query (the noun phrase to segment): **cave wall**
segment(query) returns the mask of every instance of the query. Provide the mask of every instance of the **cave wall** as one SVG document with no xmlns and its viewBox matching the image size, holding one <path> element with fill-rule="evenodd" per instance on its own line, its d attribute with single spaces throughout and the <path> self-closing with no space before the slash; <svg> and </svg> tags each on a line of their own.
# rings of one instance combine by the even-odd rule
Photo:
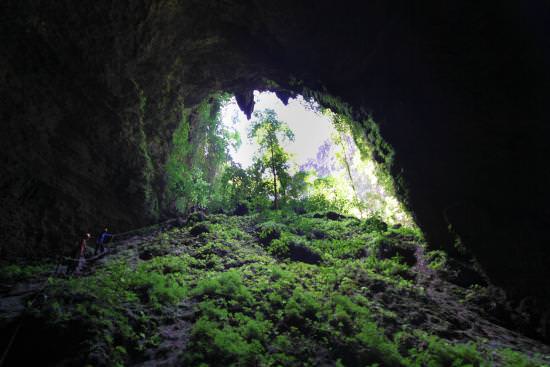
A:
<svg viewBox="0 0 550 367">
<path fill-rule="evenodd" d="M 3 47 L 0 51 L 0 88 L 2 135 L 0 185 L 2 192 L 0 255 L 27 254 L 74 241 L 76 234 L 108 223 L 120 231 L 162 218 L 164 179 L 162 169 L 169 151 L 171 135 L 183 116 L 183 108 L 192 109 L 214 91 L 234 92 L 245 113 L 252 109 L 251 92 L 255 89 L 274 89 L 283 99 L 294 93 L 312 91 L 325 99 L 324 103 L 352 114 L 358 122 L 371 113 L 379 125 L 382 136 L 395 150 L 391 174 L 402 177 L 408 204 L 433 248 L 443 248 L 461 257 L 453 245 L 458 240 L 476 256 L 491 279 L 519 297 L 549 298 L 547 265 L 550 253 L 544 234 L 550 223 L 547 188 L 550 181 L 546 167 L 548 126 L 542 122 L 542 102 L 549 75 L 544 66 L 548 56 L 544 34 L 548 4 L 517 5 L 511 2 L 391 1 L 339 2 L 329 1 L 204 1 L 193 0 L 57 1 L 5 0 L 0 6 Z"/>
<path fill-rule="evenodd" d="M 195 18 L 200 13 L 188 11 L 189 5 L 181 7 L 174 2 L 89 2 L 76 5 L 70 2 L 8 1 L 0 4 L 3 18 L 0 23 L 3 45 L 0 58 L 0 92 L 2 124 L 2 138 L 0 184 L 2 191 L 0 258 L 48 254 L 55 255 L 72 247 L 82 233 L 98 231 L 107 224 L 117 233 L 157 221 L 163 218 L 165 181 L 163 168 L 169 153 L 173 132 L 183 119 L 185 110 L 192 110 L 212 92 L 241 84 L 258 78 L 258 74 L 244 72 L 247 65 L 242 56 L 223 44 L 229 42 Z M 226 72 L 227 65 L 218 60 L 235 64 L 234 73 L 220 79 Z"/>
</svg>

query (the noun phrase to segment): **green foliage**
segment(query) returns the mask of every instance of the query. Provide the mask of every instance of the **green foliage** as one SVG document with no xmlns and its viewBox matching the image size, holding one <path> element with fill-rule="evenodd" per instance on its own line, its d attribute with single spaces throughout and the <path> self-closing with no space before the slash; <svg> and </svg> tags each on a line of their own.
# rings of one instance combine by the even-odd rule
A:
<svg viewBox="0 0 550 367">
<path fill-rule="evenodd" d="M 258 235 L 260 242 L 265 245 L 269 245 L 274 240 L 281 238 L 281 233 L 285 230 L 286 226 L 283 225 L 274 221 L 267 221 L 262 223 L 257 226 Z"/>
<path fill-rule="evenodd" d="M 301 242 L 299 237 L 287 232 L 283 232 L 280 237 L 275 239 L 270 243 L 268 248 L 268 252 L 273 255 L 282 258 L 289 256 L 289 245 L 293 243 L 297 243 Z"/>
<path fill-rule="evenodd" d="M 25 265 L 13 264 L 3 264 L 0 267 L 0 282 L 15 282 L 46 274 L 47 272 L 52 271 L 54 264 L 44 263 L 46 264 Z"/>
<path fill-rule="evenodd" d="M 182 114 L 183 118 L 173 135 L 172 150 L 166 164 L 167 185 L 166 200 L 172 203 L 179 212 L 184 213 L 192 206 L 206 207 L 215 202 L 218 203 L 224 199 L 220 197 L 220 179 L 225 163 L 230 160 L 228 146 L 240 144 L 238 134 L 223 127 L 219 113 L 221 104 L 227 99 L 228 95 L 216 95 L 212 101 L 208 99 L 202 102 L 191 115 L 188 110 Z"/>
<path fill-rule="evenodd" d="M 318 318 L 321 307 L 320 303 L 319 303 L 315 294 L 299 288 L 296 288 L 293 293 L 286 303 L 284 310 L 288 322 L 303 327 L 306 319 L 310 319 L 314 320 Z"/>
<path fill-rule="evenodd" d="M 431 251 L 426 254 L 426 257 L 428 261 L 428 265 L 431 269 L 436 270 L 440 270 L 444 268 L 447 262 L 447 256 L 445 252 L 440 250 L 434 250 L 436 251 Z"/>
<path fill-rule="evenodd" d="M 506 348 L 499 351 L 499 354 L 502 360 L 503 367 L 546 367 L 546 364 L 538 363 L 519 352 Z"/>
<path fill-rule="evenodd" d="M 192 121 L 187 123 L 189 134 L 182 146 L 193 145 L 194 149 L 186 152 L 179 167 L 185 167 L 181 174 L 181 184 L 177 191 L 177 207 L 181 213 L 193 205 L 205 206 L 216 212 L 229 212 L 238 207 L 261 212 L 271 207 L 284 209 L 289 208 L 301 212 L 330 210 L 360 217 L 378 215 L 392 222 L 413 223 L 390 194 L 394 191 L 381 189 L 374 178 L 373 185 L 379 188 L 366 193 L 356 188 L 362 177 L 373 176 L 373 172 L 365 173 L 365 167 L 372 167 L 360 160 L 360 150 L 363 158 L 373 159 L 374 154 L 384 154 L 387 165 L 377 164 L 377 170 L 383 170 L 391 166 L 392 152 L 379 136 L 376 124 L 369 119 L 369 136 L 358 135 L 356 124 L 345 115 L 331 113 L 336 131 L 333 144 L 340 147 L 336 152 L 336 159 L 345 170 L 346 174 L 323 177 L 317 177 L 314 170 L 308 172 L 302 171 L 290 174 L 289 155 L 282 147 L 283 140 L 293 140 L 293 134 L 287 125 L 279 120 L 273 110 L 256 112 L 249 133 L 249 138 L 256 140 L 259 146 L 253 165 L 246 169 L 230 161 L 226 148 L 238 140 L 229 132 L 220 127 L 220 122 L 211 105 L 204 102 L 197 110 Z M 195 137 L 203 131 L 219 131 L 201 140 Z M 196 152 L 208 151 L 208 165 Z M 218 148 L 213 151 L 226 153 L 214 155 L 210 154 L 211 141 Z M 352 134 L 357 145 L 361 143 L 359 151 L 352 147 Z M 383 178 L 390 183 L 388 187 L 392 188 L 393 182 Z M 203 147 L 203 142 L 210 142 Z"/>
<path fill-rule="evenodd" d="M 77 322 L 85 322 L 84 328 L 91 334 L 87 342 L 90 346 L 108 356 L 115 356 L 114 362 L 122 363 L 126 357 L 126 349 L 120 344 L 131 345 L 139 350 L 147 347 L 154 343 L 153 322 L 147 314 L 154 310 L 158 312 L 179 302 L 188 294 L 185 271 L 193 261 L 190 257 L 165 256 L 154 258 L 147 262 L 139 263 L 136 269 L 132 269 L 126 262 L 113 260 L 89 276 L 80 278 L 50 279 L 49 286 L 46 290 L 49 299 L 53 300 L 39 315 L 48 319 L 54 325 L 67 325 Z"/>
<path fill-rule="evenodd" d="M 407 365 L 413 367 L 420 367 L 424 366 L 435 367 L 444 367 L 448 366 L 457 367 L 470 366 L 475 367 L 490 366 L 484 360 L 476 345 L 472 343 L 457 343 L 453 344 L 437 337 L 418 330 L 415 334 L 423 343 L 419 344 L 419 347 L 409 350 L 410 357 L 408 361 Z"/>
<path fill-rule="evenodd" d="M 200 306 L 205 315 L 198 319 L 193 328 L 192 335 L 192 353 L 186 355 L 185 362 L 195 365 L 199 362 L 207 362 L 219 365 L 257 365 L 263 358 L 265 351 L 262 341 L 266 339 L 266 335 L 271 325 L 269 321 L 253 319 L 240 313 L 234 314 L 229 314 L 224 310 L 218 309 L 214 312 L 215 306 L 202 304 Z M 223 324 L 230 318 L 231 323 Z"/>
<path fill-rule="evenodd" d="M 344 217 L 334 221 L 319 213 L 300 215 L 288 210 L 276 210 L 245 216 L 210 215 L 200 221 L 210 229 L 198 237 L 190 237 L 188 227 L 169 230 L 156 235 L 139 249 L 159 254 L 145 261 L 136 260 L 131 248 L 123 250 L 88 275 L 64 279 L 52 279 L 46 290 L 47 300 L 43 308 L 31 310 L 49 322 L 51 327 L 65 328 L 75 324 L 87 332 L 83 350 L 99 354 L 112 365 L 123 365 L 142 359 L 152 351 L 157 351 L 162 340 L 158 327 L 181 320 L 181 310 L 195 311 L 183 321 L 191 323 L 188 343 L 178 362 L 182 365 L 265 366 L 302 366 L 306 365 L 435 367 L 440 366 L 488 366 L 500 363 L 506 366 L 540 366 L 526 356 L 509 350 L 495 351 L 481 344 L 450 342 L 404 323 L 398 298 L 410 294 L 412 300 L 424 299 L 423 293 L 407 274 L 411 269 L 397 257 L 382 260 L 375 255 L 380 246 L 396 246 L 407 240 L 422 245 L 420 233 L 416 229 L 388 227 L 378 218 L 357 219 Z M 284 247 L 297 242 L 321 254 L 324 261 L 315 265 L 279 259 Z"/>
<path fill-rule="evenodd" d="M 179 125 L 173 134 L 172 141 L 172 151 L 169 157 L 165 168 L 167 179 L 167 200 L 171 201 L 174 200 L 176 208 L 180 211 L 184 211 L 187 205 L 186 199 L 184 195 L 188 180 L 187 166 L 185 166 L 186 160 L 191 151 L 191 147 L 188 141 L 189 139 L 189 129 L 188 114 L 182 113 L 182 119 Z"/>
<path fill-rule="evenodd" d="M 197 297 L 221 296 L 241 302 L 246 302 L 251 300 L 251 295 L 244 285 L 243 286 L 241 275 L 236 271 L 230 271 L 205 279 L 201 280 L 191 292 L 191 295 Z"/>
<path fill-rule="evenodd" d="M 290 176 L 288 173 L 288 163 L 289 155 L 280 144 L 283 139 L 294 140 L 294 134 L 286 124 L 277 119 L 275 111 L 268 109 L 262 112 L 254 112 L 255 119 L 252 124 L 249 134 L 249 138 L 255 138 L 260 148 L 259 156 L 255 159 L 261 163 L 270 171 L 270 178 L 265 181 L 269 191 L 273 196 L 273 202 L 276 209 L 279 207 L 279 197 L 285 197 L 287 188 L 290 181 Z"/>
<path fill-rule="evenodd" d="M 159 205 L 157 196 L 152 185 L 155 174 L 154 164 L 150 154 L 150 150 L 148 138 L 145 129 L 145 116 L 147 108 L 147 98 L 142 87 L 136 81 L 132 79 L 137 97 L 137 119 L 136 134 L 130 138 L 130 142 L 135 145 L 136 151 L 136 167 L 139 171 L 141 177 L 130 181 L 127 189 L 130 194 L 134 194 L 138 192 L 143 195 L 144 209 L 151 219 L 158 219 L 159 215 Z M 132 117 L 128 117 L 127 123 L 133 126 L 136 125 L 133 114 Z"/>
<path fill-rule="evenodd" d="M 216 195 L 216 201 L 213 206 L 221 208 L 234 208 L 237 204 L 251 200 L 254 192 L 254 183 L 246 170 L 240 167 L 240 165 L 232 163 L 232 164 L 225 166 L 222 175 L 218 181 L 218 185 L 215 189 Z"/>
<path fill-rule="evenodd" d="M 370 232 L 376 231 L 381 232 L 385 232 L 388 228 L 387 224 L 378 216 L 374 216 L 367 218 L 363 223 L 365 224 L 363 224 L 365 231 Z"/>
<path fill-rule="evenodd" d="M 345 187 L 336 177 L 328 176 L 327 177 L 315 178 L 306 197 L 301 200 L 301 204 L 306 212 L 326 211 L 334 211 L 344 213 L 348 212 L 351 208 L 350 202 L 347 198 L 346 192 L 341 189 Z"/>
</svg>

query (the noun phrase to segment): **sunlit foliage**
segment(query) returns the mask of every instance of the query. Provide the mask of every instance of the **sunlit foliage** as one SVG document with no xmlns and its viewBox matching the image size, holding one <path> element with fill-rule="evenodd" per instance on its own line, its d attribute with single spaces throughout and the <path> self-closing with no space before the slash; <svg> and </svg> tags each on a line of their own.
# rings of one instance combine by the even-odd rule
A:
<svg viewBox="0 0 550 367">
<path fill-rule="evenodd" d="M 206 100 L 195 110 L 187 113 L 173 136 L 173 150 L 166 167 L 167 177 L 167 202 L 182 214 L 193 207 L 207 208 L 214 211 L 231 211 L 238 207 L 259 211 L 269 208 L 292 208 L 299 211 L 331 210 L 361 218 L 376 215 L 392 223 L 413 224 L 412 220 L 403 209 L 402 205 L 392 194 L 392 186 L 386 175 L 380 175 L 381 165 L 365 155 L 370 151 L 364 139 L 358 138 L 352 122 L 346 117 L 333 113 L 329 110 L 320 111 L 318 105 L 312 100 L 304 102 L 307 108 L 330 117 L 334 128 L 332 136 L 319 147 L 316 158 L 300 166 L 296 165 L 284 144 L 293 140 L 294 134 L 287 124 L 281 121 L 273 110 L 256 111 L 246 138 L 256 142 L 257 146 L 252 165 L 245 168 L 232 161 L 229 147 L 238 145 L 242 139 L 236 131 L 222 124 L 220 118 L 220 107 L 230 99 L 225 95 Z"/>
<path fill-rule="evenodd" d="M 207 207 L 217 194 L 211 190 L 218 183 L 224 166 L 230 159 L 228 150 L 230 145 L 239 145 L 239 135 L 225 128 L 220 122 L 219 108 L 221 103 L 229 97 L 225 95 L 218 95 L 209 100 L 205 100 L 192 114 L 188 112 L 183 114 L 183 118 L 173 135 L 173 149 L 166 165 L 167 187 L 166 193 L 168 202 L 173 204 L 174 209 L 182 213 L 186 212 L 191 207 Z"/>
<path fill-rule="evenodd" d="M 279 196 L 286 196 L 286 188 L 290 180 L 288 172 L 289 164 L 288 166 L 289 155 L 281 145 L 281 140 L 287 139 L 291 140 L 295 139 L 293 133 L 287 125 L 279 120 L 273 110 L 255 112 L 254 117 L 255 117 L 249 133 L 249 138 L 255 138 L 260 148 L 255 161 L 266 167 L 270 174 L 271 178 L 268 182 L 269 191 L 273 196 L 273 205 L 276 210 L 279 206 Z"/>
</svg>

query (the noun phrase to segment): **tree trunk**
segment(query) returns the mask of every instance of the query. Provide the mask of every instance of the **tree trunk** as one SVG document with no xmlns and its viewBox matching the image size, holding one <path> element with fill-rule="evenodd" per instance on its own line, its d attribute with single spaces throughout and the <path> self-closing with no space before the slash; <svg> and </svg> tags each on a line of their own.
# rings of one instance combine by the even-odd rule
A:
<svg viewBox="0 0 550 367">
<path fill-rule="evenodd" d="M 273 177 L 274 193 L 274 208 L 278 210 L 278 202 L 277 183 L 277 179 L 275 166 L 274 157 L 273 145 L 271 145 L 271 168 Z"/>
</svg>

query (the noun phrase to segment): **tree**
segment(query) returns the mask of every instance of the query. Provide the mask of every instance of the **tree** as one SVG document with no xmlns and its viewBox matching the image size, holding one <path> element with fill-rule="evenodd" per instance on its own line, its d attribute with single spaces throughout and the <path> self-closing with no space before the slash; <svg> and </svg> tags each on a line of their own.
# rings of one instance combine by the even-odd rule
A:
<svg viewBox="0 0 550 367">
<path fill-rule="evenodd" d="M 174 133 L 172 143 L 172 150 L 168 158 L 166 167 L 167 185 L 166 196 L 167 202 L 173 203 L 174 209 L 181 213 L 185 213 L 192 206 L 206 207 L 214 200 L 219 192 L 213 189 L 219 186 L 220 177 L 226 162 L 230 160 L 229 147 L 239 145 L 240 139 L 237 133 L 223 126 L 220 114 L 220 106 L 229 97 L 225 95 L 217 95 L 202 102 L 195 110 L 188 114 L 184 114 L 182 121 Z"/>
<path fill-rule="evenodd" d="M 352 172 L 352 158 L 354 151 L 352 141 L 351 133 L 349 130 L 349 125 L 342 121 L 335 115 L 333 119 L 333 125 L 336 131 L 332 136 L 332 139 L 336 145 L 340 147 L 340 151 L 336 153 L 336 157 L 344 167 L 348 179 L 354 195 L 353 202 L 354 206 L 360 211 L 360 217 L 363 217 L 363 207 L 364 205 L 360 197 Z"/>
<path fill-rule="evenodd" d="M 277 116 L 274 110 L 268 109 L 264 111 L 255 112 L 254 117 L 249 134 L 249 138 L 255 138 L 260 148 L 260 155 L 259 159 L 263 162 L 270 172 L 272 185 L 271 190 L 274 199 L 273 204 L 276 209 L 279 207 L 279 197 L 281 193 L 284 195 L 286 187 L 282 184 L 287 184 L 289 179 L 288 168 L 288 154 L 281 145 L 281 141 L 286 140 L 294 141 L 294 135 L 287 124 L 277 119 Z"/>
</svg>

